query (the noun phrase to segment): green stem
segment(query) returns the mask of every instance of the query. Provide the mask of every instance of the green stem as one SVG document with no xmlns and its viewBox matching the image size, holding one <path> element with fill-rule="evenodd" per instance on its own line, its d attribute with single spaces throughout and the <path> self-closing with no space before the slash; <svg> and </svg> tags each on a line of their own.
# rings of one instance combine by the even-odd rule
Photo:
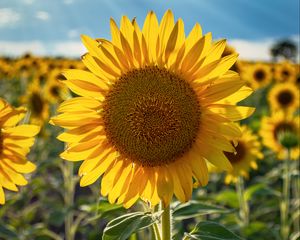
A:
<svg viewBox="0 0 300 240">
<path fill-rule="evenodd" d="M 159 225 L 155 222 L 152 226 L 152 229 L 154 238 L 153 239 L 157 240 L 161 240 L 161 236 L 158 226 Z"/>
<path fill-rule="evenodd" d="M 170 205 L 166 206 L 165 205 L 163 202 L 162 204 L 163 211 L 162 216 L 162 240 L 171 240 L 171 218 Z"/>
<path fill-rule="evenodd" d="M 298 210 L 299 206 L 298 204 L 300 201 L 300 180 L 298 170 L 299 172 L 299 161 L 295 161 L 295 169 L 296 173 L 297 173 L 295 178 L 294 181 L 292 188 L 293 188 L 293 193 L 297 208 Z M 299 232 L 300 234 L 300 222 L 299 215 L 295 217 L 293 222 L 294 228 L 294 232 Z"/>
<path fill-rule="evenodd" d="M 64 175 L 64 179 L 65 187 L 64 196 L 65 206 L 67 210 L 67 212 L 65 218 L 65 239 L 68 240 L 74 240 L 75 231 L 72 229 L 74 217 L 72 208 L 74 204 L 74 200 L 75 184 L 73 174 L 73 164 L 66 162 L 65 161 L 63 165 Z"/>
<path fill-rule="evenodd" d="M 281 208 L 280 207 L 281 213 L 281 235 L 283 240 L 288 240 L 289 232 L 290 231 L 289 227 L 288 218 L 289 214 L 290 196 L 290 175 L 289 171 L 290 159 L 290 150 L 287 150 L 287 156 L 285 160 L 284 161 L 283 183 L 282 197 Z"/>
<path fill-rule="evenodd" d="M 240 175 L 237 179 L 236 185 L 236 189 L 237 191 L 240 208 L 239 214 L 242 221 L 242 226 L 244 227 L 248 226 L 249 222 L 249 208 L 246 198 L 245 200 L 244 187 L 244 182 L 242 177 Z"/>
</svg>

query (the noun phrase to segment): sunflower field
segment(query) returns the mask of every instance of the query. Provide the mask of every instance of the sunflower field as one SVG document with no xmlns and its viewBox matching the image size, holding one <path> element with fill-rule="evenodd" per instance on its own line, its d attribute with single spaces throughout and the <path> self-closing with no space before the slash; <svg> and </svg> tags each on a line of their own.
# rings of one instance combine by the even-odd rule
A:
<svg viewBox="0 0 300 240">
<path fill-rule="evenodd" d="M 300 124 L 299 109 L 300 64 L 287 60 L 282 61 L 264 62 L 241 60 L 235 49 L 224 40 L 215 40 L 210 33 L 204 33 L 197 22 L 189 33 L 184 30 L 184 19 L 176 18 L 168 9 L 160 20 L 152 10 L 146 16 L 143 26 L 123 15 L 120 24 L 110 19 L 111 40 L 80 35 L 87 52 L 79 59 L 51 57 L 39 57 L 29 53 L 20 57 L 0 57 L 0 240 L 95 240 L 150 240 L 193 239 L 262 240 L 266 239 L 283 240 L 300 240 L 300 179 L 299 164 Z"/>
</svg>

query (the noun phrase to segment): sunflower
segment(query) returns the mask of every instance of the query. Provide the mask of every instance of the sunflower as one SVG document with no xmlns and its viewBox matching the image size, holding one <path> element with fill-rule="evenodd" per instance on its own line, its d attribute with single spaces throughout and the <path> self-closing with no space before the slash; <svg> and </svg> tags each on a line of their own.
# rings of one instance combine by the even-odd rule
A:
<svg viewBox="0 0 300 240">
<path fill-rule="evenodd" d="M 300 85 L 300 64 L 295 64 L 295 68 L 296 76 L 294 81 L 295 83 L 298 87 L 299 89 Z"/>
<path fill-rule="evenodd" d="M 268 100 L 270 104 L 273 111 L 284 111 L 293 113 L 299 106 L 299 91 L 295 84 L 291 83 L 282 83 L 280 84 L 276 84 L 270 91 L 268 95 Z"/>
<path fill-rule="evenodd" d="M 286 114 L 283 112 L 276 112 L 270 117 L 265 117 L 262 119 L 262 123 L 260 131 L 260 136 L 262 137 L 263 143 L 265 146 L 271 149 L 276 153 L 277 153 L 278 159 L 282 160 L 286 157 L 285 152 L 284 146 L 282 146 L 279 139 L 280 135 L 286 132 L 289 132 L 296 135 L 299 140 L 300 136 L 299 128 L 300 120 L 299 116 L 294 116 L 290 114 Z M 299 158 L 299 145 L 291 149 L 291 158 L 295 160 Z"/>
<path fill-rule="evenodd" d="M 61 83 L 61 80 L 65 79 L 59 70 L 53 70 L 49 75 L 48 81 L 46 83 L 44 87 L 45 97 L 49 102 L 53 103 L 57 103 L 62 101 L 63 100 L 67 99 L 69 93 L 68 89 L 65 84 Z"/>
<path fill-rule="evenodd" d="M 237 54 L 236 50 L 231 46 L 227 44 L 226 44 L 225 48 L 221 56 L 222 57 L 223 57 L 233 54 Z M 231 67 L 230 70 L 234 71 L 240 74 L 242 71 L 242 65 L 241 61 L 237 60 Z"/>
<path fill-rule="evenodd" d="M 153 206 L 162 200 L 165 205 L 169 204 L 174 193 L 181 202 L 188 201 L 192 195 L 193 180 L 203 186 L 207 184 L 208 176 L 206 160 L 222 169 L 230 170 L 232 166 L 222 151 L 235 151 L 229 139 L 240 136 L 241 132 L 233 123 L 252 114 L 254 109 L 234 105 L 246 97 L 245 92 L 239 92 L 245 82 L 240 79 L 237 73 L 229 70 L 237 58 L 237 53 L 220 58 L 226 45 L 225 39 L 212 44 L 211 32 L 203 36 L 200 25 L 196 24 L 189 35 L 185 37 L 183 20 L 179 19 L 175 24 L 172 12 L 168 10 L 164 15 L 160 24 L 152 11 L 147 15 L 142 31 L 134 18 L 131 22 L 126 16 L 122 16 L 120 30 L 111 18 L 112 42 L 102 39 L 93 39 L 87 36 L 82 36 L 82 40 L 88 51 L 81 59 L 89 71 L 72 69 L 62 73 L 68 79 L 64 82 L 78 97 L 65 101 L 58 109 L 59 115 L 52 118 L 51 123 L 66 128 L 66 132 L 59 135 L 58 139 L 67 143 L 67 149 L 60 155 L 63 159 L 74 161 L 84 160 L 79 170 L 81 187 L 90 185 L 103 175 L 101 182 L 101 195 L 106 196 L 111 203 L 123 203 L 125 207 L 130 207 L 137 199 L 141 198 Z M 226 99 L 232 104 L 225 104 Z"/>
<path fill-rule="evenodd" d="M 261 145 L 259 141 L 257 136 L 252 133 L 250 129 L 245 126 L 241 126 L 242 133 L 241 137 L 237 139 L 236 151 L 235 153 L 229 152 L 225 152 L 225 155 L 231 163 L 233 167 L 233 169 L 227 173 L 225 179 L 225 183 L 228 184 L 232 182 L 236 182 L 239 175 L 249 179 L 249 174 L 250 168 L 257 169 L 257 165 L 256 160 L 258 159 L 262 159 L 263 155 L 260 151 Z"/>
<path fill-rule="evenodd" d="M 245 72 L 242 74 L 243 78 L 247 80 L 250 86 L 255 90 L 266 86 L 271 82 L 272 78 L 272 74 L 271 69 L 268 65 L 260 63 L 255 63 L 257 64 L 250 65 L 246 68 Z"/>
<path fill-rule="evenodd" d="M 281 63 L 276 65 L 275 70 L 275 80 L 279 82 L 294 82 L 295 76 L 296 78 L 296 73 L 295 69 L 291 63 L 287 62 L 283 62 Z"/>
<path fill-rule="evenodd" d="M 26 155 L 29 153 L 30 149 L 34 142 L 34 136 L 40 131 L 38 126 L 24 124 L 16 126 L 24 117 L 26 112 L 25 108 L 19 108 L 15 109 L 8 104 L 7 102 L 0 98 L 0 204 L 5 204 L 5 197 L 3 188 L 13 191 L 18 191 L 17 185 L 23 186 L 27 184 L 27 180 L 20 173 L 29 173 L 35 170 L 35 165 L 26 159 Z"/>
<path fill-rule="evenodd" d="M 27 93 L 26 95 L 21 97 L 21 101 L 26 104 L 27 104 L 28 109 L 30 112 L 30 122 L 36 124 L 40 125 L 44 123 L 49 117 L 49 104 L 44 97 L 41 86 L 40 85 L 38 80 L 36 78 L 28 87 Z"/>
</svg>

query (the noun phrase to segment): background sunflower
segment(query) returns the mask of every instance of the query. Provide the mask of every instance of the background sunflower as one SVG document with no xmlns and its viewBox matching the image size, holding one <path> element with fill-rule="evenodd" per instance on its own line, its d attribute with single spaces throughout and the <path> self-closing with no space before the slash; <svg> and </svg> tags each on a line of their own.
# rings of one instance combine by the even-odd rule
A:
<svg viewBox="0 0 300 240">
<path fill-rule="evenodd" d="M 29 152 L 31 147 L 34 143 L 34 136 L 37 135 L 40 129 L 38 126 L 24 124 L 16 126 L 24 118 L 26 111 L 24 108 L 19 108 L 15 109 L 9 105 L 6 101 L 0 98 L 0 204 L 5 204 L 5 197 L 3 188 L 13 191 L 18 191 L 17 185 L 22 186 L 27 184 L 27 180 L 22 175 L 22 173 L 29 173 L 35 170 L 35 165 L 27 160 L 26 156 Z"/>
</svg>

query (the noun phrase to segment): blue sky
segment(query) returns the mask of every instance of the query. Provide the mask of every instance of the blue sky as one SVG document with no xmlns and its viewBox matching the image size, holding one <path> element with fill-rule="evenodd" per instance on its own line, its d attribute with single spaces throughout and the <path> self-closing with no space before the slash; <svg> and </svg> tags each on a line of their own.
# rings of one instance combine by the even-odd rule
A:
<svg viewBox="0 0 300 240">
<path fill-rule="evenodd" d="M 195 22 L 199 22 L 202 26 L 204 32 L 212 32 L 215 39 L 226 38 L 237 47 L 249 48 L 253 47 L 258 49 L 262 47 L 266 48 L 277 39 L 288 38 L 299 39 L 299 0 L 50 0 L 0 0 L 0 44 L 0 53 L 15 55 L 22 50 L 26 50 L 26 44 L 28 49 L 42 55 L 69 54 L 75 56 L 83 50 L 79 42 L 79 35 L 83 33 L 95 37 L 101 37 L 110 38 L 109 20 L 110 16 L 118 21 L 123 14 L 131 18 L 136 17 L 141 26 L 148 11 L 154 10 L 160 19 L 166 9 L 171 9 L 174 13 L 176 18 L 180 17 L 184 20 L 187 32 L 191 29 Z"/>
</svg>

